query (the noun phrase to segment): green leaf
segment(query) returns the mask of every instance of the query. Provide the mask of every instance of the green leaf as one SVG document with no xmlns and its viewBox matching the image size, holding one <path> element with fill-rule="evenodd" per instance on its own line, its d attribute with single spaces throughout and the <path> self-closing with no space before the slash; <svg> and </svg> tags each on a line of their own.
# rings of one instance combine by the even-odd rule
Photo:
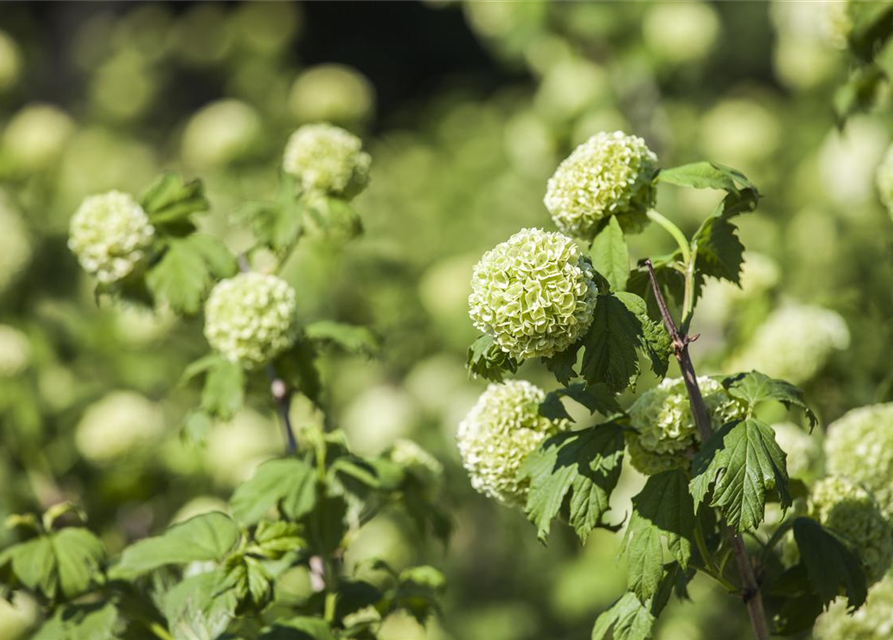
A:
<svg viewBox="0 0 893 640">
<path fill-rule="evenodd" d="M 307 338 L 316 343 L 333 345 L 349 353 L 370 356 L 375 355 L 379 348 L 379 343 L 376 337 L 368 328 L 331 321 L 325 320 L 308 324 L 305 328 L 304 333 Z"/>
<path fill-rule="evenodd" d="M 744 421 L 727 423 L 711 437 L 696 455 L 693 462 L 693 477 L 690 487 L 696 509 L 704 501 L 711 486 L 714 485 L 713 496 L 710 506 L 719 507 L 730 526 L 741 532 L 754 528 L 763 521 L 766 497 L 767 492 L 777 492 L 782 507 L 791 506 L 791 497 L 788 490 L 788 478 L 785 461 L 787 456 L 776 443 L 773 428 L 753 418 Z"/>
<path fill-rule="evenodd" d="M 771 378 L 764 374 L 757 371 L 742 373 L 725 378 L 722 383 L 731 395 L 746 402 L 752 412 L 758 403 L 766 401 L 776 401 L 780 402 L 789 409 L 794 405 L 804 411 L 810 423 L 810 430 L 816 426 L 818 421 L 816 415 L 806 404 L 801 390 L 795 386 L 785 381 Z"/>
<path fill-rule="evenodd" d="M 241 366 L 218 356 L 207 372 L 201 398 L 201 408 L 211 416 L 224 420 L 229 420 L 242 408 L 244 399 L 245 374 Z"/>
<path fill-rule="evenodd" d="M 732 193 L 738 193 L 743 189 L 749 189 L 756 190 L 756 188 L 742 173 L 718 163 L 703 161 L 661 170 L 656 178 L 659 182 L 702 189 L 711 189 L 722 190 Z"/>
<path fill-rule="evenodd" d="M 515 373 L 519 364 L 507 353 L 500 348 L 491 335 L 482 335 L 468 348 L 466 365 L 471 377 L 482 377 L 493 382 L 501 382 L 506 372 Z"/>
<path fill-rule="evenodd" d="M 290 619 L 278 620 L 270 627 L 262 631 L 257 640 L 336 640 L 336 636 L 328 622 L 322 619 L 313 617 L 296 617 Z"/>
<path fill-rule="evenodd" d="M 629 588 L 643 603 L 655 596 L 664 576 L 664 545 L 683 570 L 688 566 L 696 523 L 693 501 L 688 489 L 688 479 L 682 470 L 677 469 L 650 476 L 641 492 L 633 498 L 633 510 L 624 541 L 624 551 L 628 560 L 628 578 Z"/>
<path fill-rule="evenodd" d="M 330 238 L 344 241 L 353 239 L 362 234 L 363 230 L 362 220 L 354 208 L 348 201 L 335 197 L 314 197 L 309 200 L 307 211 L 316 227 Z"/>
<path fill-rule="evenodd" d="M 238 527 L 231 518 L 221 512 L 213 512 L 197 516 L 169 528 L 161 535 L 137 541 L 125 549 L 119 562 L 109 573 L 115 579 L 129 579 L 169 564 L 183 564 L 196 561 L 220 561 L 237 543 L 240 536 Z"/>
<path fill-rule="evenodd" d="M 157 226 L 185 221 L 194 213 L 204 211 L 209 208 L 209 204 L 204 195 L 203 183 L 197 179 L 187 182 L 177 173 L 165 173 L 158 178 L 144 193 L 141 198 L 141 205 L 152 223 Z"/>
<path fill-rule="evenodd" d="M 444 591 L 445 581 L 443 574 L 435 568 L 427 565 L 407 569 L 401 572 L 398 577 L 398 584 L 393 588 L 387 591 L 383 598 L 377 603 L 376 608 L 383 617 L 397 610 L 403 610 L 409 613 L 420 624 L 424 625 L 431 613 L 440 611 L 438 601 Z"/>
<path fill-rule="evenodd" d="M 310 513 L 308 519 L 308 535 L 315 549 L 322 554 L 330 554 L 340 547 L 343 538 L 346 532 L 345 518 L 347 514 L 347 502 L 339 496 L 325 496 L 317 499 L 314 509 Z"/>
<path fill-rule="evenodd" d="M 837 121 L 838 127 L 842 128 L 848 118 L 858 113 L 870 110 L 876 103 L 883 87 L 887 85 L 887 75 L 879 65 L 872 63 L 852 71 L 847 82 L 836 89 L 833 98 L 834 111 Z"/>
<path fill-rule="evenodd" d="M 228 557 L 221 571 L 222 578 L 219 586 L 221 590 L 233 593 L 237 599 L 236 614 L 242 614 L 250 611 L 259 612 L 270 602 L 273 596 L 272 578 L 260 561 L 246 553 L 239 553 Z"/>
<path fill-rule="evenodd" d="M 810 518 L 800 517 L 795 520 L 793 526 L 794 535 L 800 554 L 801 560 L 806 567 L 810 583 L 825 607 L 842 593 L 846 595 L 850 609 L 856 609 L 865 602 L 867 595 L 866 577 L 861 567 L 859 556 L 840 539 L 816 521 Z"/>
<path fill-rule="evenodd" d="M 218 569 L 185 578 L 163 594 L 160 599 L 159 606 L 167 622 L 171 634 L 176 638 L 220 638 L 234 616 L 237 600 L 235 592 L 220 589 L 222 578 L 222 572 Z"/>
<path fill-rule="evenodd" d="M 565 387 L 549 392 L 539 407 L 539 414 L 552 420 L 568 419 L 572 420 L 561 401 L 562 397 L 569 397 L 585 407 L 592 413 L 597 411 L 607 416 L 622 412 L 622 408 L 617 401 L 615 396 L 605 384 L 587 385 L 583 383 L 575 383 Z"/>
<path fill-rule="evenodd" d="M 634 314 L 641 324 L 641 334 L 638 345 L 648 358 L 653 372 L 662 379 L 667 373 L 670 356 L 674 353 L 671 339 L 663 323 L 652 320 L 648 313 L 647 305 L 644 299 L 632 293 L 621 292 L 617 294 L 617 298 Z"/>
<path fill-rule="evenodd" d="M 235 258 L 221 241 L 211 236 L 195 233 L 182 238 L 171 239 L 160 261 L 149 270 L 146 276 L 146 283 L 156 300 L 166 300 L 175 311 L 186 314 L 197 313 L 205 296 L 215 279 L 230 277 L 238 270 Z"/>
<path fill-rule="evenodd" d="M 593 266 L 608 282 L 613 291 L 619 292 L 625 289 L 629 271 L 629 253 L 624 234 L 616 217 L 611 216 L 607 225 L 594 237 L 590 252 Z"/>
<path fill-rule="evenodd" d="M 304 223 L 305 203 L 297 195 L 296 179 L 286 172 L 280 172 L 280 178 L 276 196 L 273 202 L 255 203 L 246 208 L 246 217 L 251 218 L 254 233 L 259 242 L 278 252 L 286 250 L 296 242 L 303 231 Z"/>
<path fill-rule="evenodd" d="M 655 619 L 648 606 L 640 602 L 634 593 L 628 592 L 597 618 L 592 634 L 592 640 L 604 640 L 609 637 L 615 640 L 647 640 L 651 638 Z"/>
<path fill-rule="evenodd" d="M 591 327 L 583 339 L 585 350 L 581 365 L 581 375 L 591 384 L 603 382 L 614 392 L 621 392 L 631 385 L 639 375 L 639 362 L 636 350 L 642 334 L 641 322 L 619 297 L 609 294 L 599 296 L 594 313 L 594 317 Z"/>
<path fill-rule="evenodd" d="M 584 544 L 591 531 L 602 523 L 602 517 L 608 508 L 609 497 L 619 479 L 624 446 L 622 428 L 617 423 L 609 422 L 585 430 L 559 434 L 547 440 L 540 449 L 529 456 L 520 470 L 521 477 L 530 479 L 530 486 L 525 511 L 529 519 L 537 528 L 538 538 L 545 543 L 552 521 L 568 499 L 569 522 Z"/>
<path fill-rule="evenodd" d="M 114 604 L 109 602 L 104 604 L 72 605 L 58 608 L 50 619 L 45 622 L 35 634 L 31 636 L 31 640 L 114 640 L 118 613 Z"/>
<path fill-rule="evenodd" d="M 48 536 L 40 536 L 20 544 L 10 549 L 10 555 L 12 562 L 12 569 L 19 581 L 31 590 L 40 592 L 50 599 L 55 598 L 59 580 L 52 542 Z"/>
<path fill-rule="evenodd" d="M 281 508 L 291 519 L 296 520 L 301 518 L 313 509 L 317 499 L 316 478 L 316 469 L 306 461 L 295 458 L 287 458 L 268 461 L 260 465 L 252 478 L 237 487 L 230 501 L 230 508 L 236 520 L 244 526 L 255 524 L 265 516 L 269 510 L 281 502 Z"/>
<path fill-rule="evenodd" d="M 563 351 L 548 358 L 544 357 L 540 359 L 547 369 L 547 370 L 554 374 L 559 383 L 566 385 L 577 375 L 574 369 L 579 351 L 582 346 L 582 341 L 578 341 L 576 344 L 572 345 Z"/>
<path fill-rule="evenodd" d="M 21 583 L 32 590 L 42 592 L 48 599 L 55 599 L 59 594 L 65 599 L 71 599 L 87 591 L 101 574 L 105 559 L 105 550 L 100 540 L 88 530 L 80 527 L 68 527 L 46 536 L 41 536 L 15 546 L 8 550 L 14 572 Z"/>
<path fill-rule="evenodd" d="M 301 535 L 301 526 L 293 522 L 261 520 L 258 524 L 253 535 L 253 541 L 248 550 L 252 553 L 273 560 L 279 559 L 285 554 L 301 550 L 306 546 L 306 542 Z"/>
<path fill-rule="evenodd" d="M 320 375 L 316 363 L 317 352 L 314 346 L 308 341 L 302 338 L 297 340 L 290 348 L 276 359 L 274 366 L 279 376 L 295 389 L 307 397 L 310 401 L 319 406 L 322 387 Z"/>
</svg>

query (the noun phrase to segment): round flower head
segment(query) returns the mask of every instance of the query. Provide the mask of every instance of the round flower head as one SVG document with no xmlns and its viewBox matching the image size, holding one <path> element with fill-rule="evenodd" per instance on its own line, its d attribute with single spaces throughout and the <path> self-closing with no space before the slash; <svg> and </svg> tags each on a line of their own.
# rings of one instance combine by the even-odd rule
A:
<svg viewBox="0 0 893 640">
<path fill-rule="evenodd" d="M 129 391 L 114 391 L 88 407 L 75 429 L 75 443 L 80 453 L 87 459 L 96 464 L 102 464 L 112 462 L 137 448 L 157 438 L 164 431 L 164 417 L 159 407 L 154 403 L 140 394 Z"/>
<path fill-rule="evenodd" d="M 817 618 L 813 632 L 814 640 L 888 640 L 893 637 L 893 575 L 889 575 L 869 589 L 866 603 L 856 611 L 849 611 L 847 602 L 841 598 L 832 603 L 828 609 Z"/>
<path fill-rule="evenodd" d="M 821 307 L 804 305 L 790 305 L 774 310 L 757 330 L 742 352 L 732 359 L 727 368 L 741 371 L 755 369 L 774 377 L 797 384 L 810 380 L 822 369 L 835 351 L 844 349 L 849 345 L 850 335 L 845 321 L 838 313 Z"/>
<path fill-rule="evenodd" d="M 544 391 L 527 381 L 512 380 L 501 384 L 490 384 L 458 428 L 457 437 L 458 447 L 465 467 L 469 474 L 472 486 L 479 492 L 509 505 L 519 505 L 524 503 L 528 489 L 527 482 L 518 478 L 518 472 L 525 459 L 548 437 L 568 428 L 568 421 L 552 421 L 539 414 L 538 407 L 545 397 Z"/>
<path fill-rule="evenodd" d="M 76 255 L 82 267 L 103 283 L 112 283 L 127 277 L 143 262 L 154 235 L 154 229 L 142 208 L 131 195 L 115 191 L 92 196 L 85 199 L 71 220 L 68 246 Z"/>
<path fill-rule="evenodd" d="M 15 377 L 27 369 L 31 361 L 31 347 L 27 336 L 19 330 L 9 325 L 0 325 L 0 378 L 7 377 Z"/>
<path fill-rule="evenodd" d="M 371 157 L 362 150 L 362 141 L 356 136 L 341 128 L 327 124 L 309 124 L 301 127 L 291 135 L 286 147 L 283 160 L 283 167 L 286 172 L 296 177 L 305 191 L 327 194 L 349 199 L 362 191 L 368 182 Z"/>
<path fill-rule="evenodd" d="M 401 465 L 428 485 L 436 484 L 441 479 L 443 472 L 443 466 L 434 456 L 410 439 L 398 438 L 389 450 L 389 458 L 394 462 Z"/>
<path fill-rule="evenodd" d="M 828 528 L 842 536 L 860 556 L 869 584 L 878 581 L 890 567 L 893 562 L 893 528 L 881 511 L 873 496 L 861 486 L 842 476 L 829 476 L 816 483 L 810 497 L 810 514 Z"/>
<path fill-rule="evenodd" d="M 230 361 L 239 363 L 250 370 L 267 363 L 293 344 L 296 337 L 296 321 L 297 299 L 295 291 L 287 282 L 275 276 L 256 273 L 244 273 L 218 283 L 213 289 L 205 305 L 205 334 L 211 346 Z"/>
<path fill-rule="evenodd" d="M 777 444 L 787 454 L 786 463 L 789 477 L 805 481 L 811 481 L 821 473 L 823 464 L 821 441 L 818 433 L 810 434 L 802 428 L 789 422 L 772 424 Z"/>
<path fill-rule="evenodd" d="M 351 67 L 335 64 L 323 64 L 306 69 L 295 81 L 291 88 L 288 101 L 291 112 L 299 121 L 306 122 L 327 121 L 341 123 L 353 123 L 360 122 L 368 118 L 374 109 L 374 88 L 366 78 Z"/>
<path fill-rule="evenodd" d="M 197 167 L 210 167 L 224 165 L 242 157 L 248 152 L 262 130 L 261 117 L 252 107 L 238 100 L 228 99 L 214 102 L 205 106 L 191 117 L 184 130 L 182 142 L 182 156 L 190 164 Z"/>
<path fill-rule="evenodd" d="M 493 336 L 503 350 L 518 359 L 551 356 L 566 349 L 585 333 L 591 324 L 597 295 L 591 264 L 573 240 L 561 234 L 537 229 L 524 229 L 485 254 L 474 268 L 472 280 L 472 293 L 469 298 L 470 316 L 476 328 Z"/>
<path fill-rule="evenodd" d="M 567 234 L 588 239 L 592 237 L 600 223 L 613 214 L 625 228 L 636 229 L 643 225 L 645 211 L 653 205 L 655 197 L 653 182 L 657 169 L 657 156 L 648 149 L 643 139 L 617 131 L 612 133 L 600 132 L 576 148 L 567 159 L 562 162 L 548 184 L 544 202 L 557 226 Z"/>
<path fill-rule="evenodd" d="M 2 147 L 19 169 L 27 171 L 39 170 L 56 161 L 74 132 L 75 126 L 70 116 L 59 108 L 49 104 L 37 104 L 26 105 L 11 118 L 3 134 Z"/>
<path fill-rule="evenodd" d="M 626 443 L 629 450 L 631 463 L 639 471 L 649 475 L 683 466 L 686 462 L 685 451 L 694 446 L 699 439 L 697 427 L 694 421 L 686 388 L 682 378 L 665 378 L 658 386 L 642 394 L 630 408 L 630 418 L 634 431 L 626 433 Z M 712 428 L 716 430 L 729 421 L 743 418 L 745 412 L 743 407 L 728 395 L 720 383 L 707 377 L 698 377 L 698 383 L 708 410 Z"/>
<path fill-rule="evenodd" d="M 31 241 L 25 226 L 19 214 L 7 200 L 4 194 L 0 193 L 0 296 L 4 293 L 15 281 L 29 263 L 32 255 Z"/>
<path fill-rule="evenodd" d="M 893 404 L 879 404 L 852 410 L 829 426 L 824 444 L 829 473 L 848 477 L 868 488 L 889 517 L 893 518 Z"/>
<path fill-rule="evenodd" d="M 893 145 L 890 146 L 885 155 L 883 160 L 878 167 L 876 175 L 876 184 L 879 196 L 882 202 L 887 209 L 891 216 L 893 216 Z"/>
</svg>

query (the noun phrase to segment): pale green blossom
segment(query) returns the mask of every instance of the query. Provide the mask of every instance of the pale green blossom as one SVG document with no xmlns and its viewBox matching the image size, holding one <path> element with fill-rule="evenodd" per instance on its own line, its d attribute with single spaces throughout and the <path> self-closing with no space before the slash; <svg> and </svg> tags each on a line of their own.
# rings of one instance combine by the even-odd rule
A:
<svg viewBox="0 0 893 640">
<path fill-rule="evenodd" d="M 561 163 L 548 184 L 544 202 L 558 228 L 572 236 L 590 238 L 603 220 L 614 214 L 625 227 L 634 229 L 642 226 L 644 213 L 654 204 L 655 192 L 653 181 L 657 171 L 657 158 L 641 138 L 615 131 L 598 133 L 579 146 Z"/>
<path fill-rule="evenodd" d="M 362 141 L 356 136 L 341 128 L 328 124 L 309 124 L 301 127 L 294 132 L 287 143 L 283 159 L 283 167 L 286 172 L 296 177 L 304 191 L 326 194 L 349 199 L 362 191 L 368 183 L 371 158 L 362 148 Z"/>
<path fill-rule="evenodd" d="M 659 56 L 659 60 L 677 64 L 685 64 L 704 58 L 714 46 L 721 31 L 720 21 L 715 9 L 709 3 L 697 2 L 657 3 L 650 5 L 643 22 L 643 32 L 645 43 L 649 49 Z"/>
<path fill-rule="evenodd" d="M 830 473 L 846 476 L 860 483 L 871 491 L 888 516 L 893 517 L 893 403 L 873 405 L 854 409 L 828 426 L 824 447 Z"/>
<path fill-rule="evenodd" d="M 772 312 L 741 351 L 733 357 L 726 368 L 741 371 L 754 369 L 776 378 L 799 384 L 810 380 L 821 370 L 836 351 L 849 347 L 850 333 L 845 321 L 837 312 L 817 306 L 789 304 Z"/>
<path fill-rule="evenodd" d="M 579 339 L 591 326 L 597 295 L 591 263 L 572 239 L 558 233 L 534 229 L 523 229 L 484 255 L 473 270 L 472 293 L 469 298 L 470 315 L 476 328 L 492 336 L 503 350 L 519 359 L 551 356 L 564 350 Z"/>
<path fill-rule="evenodd" d="M 15 377 L 27 369 L 31 361 L 31 346 L 28 337 L 20 330 L 8 325 L 0 324 L 0 379 Z"/>
<path fill-rule="evenodd" d="M 230 361 L 242 364 L 245 368 L 252 369 L 266 364 L 293 344 L 297 330 L 296 318 L 297 304 L 297 293 L 288 283 L 277 276 L 257 273 L 243 273 L 217 283 L 205 304 L 205 335 L 212 347 Z"/>
<path fill-rule="evenodd" d="M 74 122 L 68 114 L 54 105 L 37 103 L 27 105 L 13 115 L 9 121 L 3 134 L 2 142 L 3 150 L 18 167 L 26 171 L 34 171 L 48 166 L 57 161 L 75 130 Z"/>
<path fill-rule="evenodd" d="M 568 421 L 552 421 L 540 415 L 538 409 L 545 396 L 545 392 L 527 381 L 511 380 L 501 384 L 490 384 L 458 428 L 457 443 L 465 467 L 469 474 L 472 486 L 479 492 L 509 505 L 519 505 L 525 502 L 529 482 L 519 479 L 518 473 L 524 461 L 546 438 L 568 428 Z"/>
<path fill-rule="evenodd" d="M 288 105 L 293 115 L 301 122 L 317 122 L 324 121 L 350 124 L 363 121 L 373 113 L 375 100 L 374 89 L 370 82 L 361 74 L 351 67 L 337 64 L 323 64 L 306 69 L 300 74 L 291 87 L 288 99 Z"/>
<path fill-rule="evenodd" d="M 893 575 L 889 575 L 869 589 L 866 603 L 856 611 L 850 611 L 845 599 L 839 598 L 830 606 L 828 610 L 820 615 L 816 621 L 813 633 L 816 640 L 890 640 L 893 636 Z"/>
<path fill-rule="evenodd" d="M 879 580 L 893 563 L 893 528 L 870 493 L 860 485 L 842 476 L 830 476 L 821 480 L 814 486 L 810 498 L 810 514 L 829 529 L 842 536 L 859 556 L 870 585 Z"/>
<path fill-rule="evenodd" d="M 183 133 L 182 144 L 182 156 L 188 164 L 198 167 L 211 167 L 227 164 L 244 156 L 251 148 L 261 133 L 262 127 L 261 117 L 253 107 L 238 100 L 227 99 L 210 103 L 194 114 L 188 122 Z"/>
<path fill-rule="evenodd" d="M 147 445 L 158 438 L 163 433 L 165 424 L 163 413 L 158 405 L 140 394 L 132 391 L 114 391 L 88 407 L 75 429 L 75 443 L 78 450 L 86 459 L 96 464 L 105 464 L 114 462 L 140 447 Z"/>
<path fill-rule="evenodd" d="M 128 276 L 143 263 L 154 236 L 154 228 L 145 212 L 131 195 L 117 191 L 87 197 L 71 219 L 68 246 L 75 254 L 84 270 L 93 275 L 102 283 L 116 282 Z"/>
<path fill-rule="evenodd" d="M 443 472 L 443 466 L 434 456 L 413 441 L 405 438 L 399 438 L 392 445 L 388 454 L 392 461 L 402 466 L 412 473 L 416 475 L 427 484 L 435 484 L 441 479 Z"/>
<path fill-rule="evenodd" d="M 689 397 L 682 378 L 665 378 L 658 386 L 643 393 L 630 408 L 630 421 L 634 430 L 626 433 L 626 440 L 631 462 L 636 469 L 648 475 L 684 466 L 686 462 L 686 452 L 693 449 L 699 441 L 698 430 L 693 418 Z M 708 377 L 699 377 L 698 382 L 709 414 L 712 430 L 716 430 L 729 421 L 743 418 L 745 412 L 743 406 L 728 395 L 720 383 Z"/>
</svg>

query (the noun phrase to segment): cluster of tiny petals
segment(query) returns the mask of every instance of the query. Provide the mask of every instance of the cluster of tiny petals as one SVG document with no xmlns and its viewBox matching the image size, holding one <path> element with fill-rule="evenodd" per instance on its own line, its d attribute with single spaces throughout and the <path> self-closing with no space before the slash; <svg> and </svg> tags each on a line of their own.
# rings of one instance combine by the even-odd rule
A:
<svg viewBox="0 0 893 640">
<path fill-rule="evenodd" d="M 522 230 L 484 255 L 474 268 L 472 280 L 472 293 L 469 298 L 470 316 L 476 328 L 492 336 L 503 351 L 520 360 L 543 356 L 548 357 L 561 352 L 579 339 L 591 326 L 597 295 L 592 266 L 573 240 L 559 233 L 530 228 Z"/>
<path fill-rule="evenodd" d="M 671 379 L 666 378 L 656 387 L 642 394 L 630 408 L 630 418 L 634 431 L 627 433 L 626 440 L 632 465 L 643 473 L 650 475 L 681 466 L 685 462 L 684 452 L 694 446 L 699 439 L 684 381 L 680 378 Z M 727 422 L 743 418 L 744 408 L 728 394 L 719 382 L 707 377 L 699 377 L 698 383 L 703 395 L 713 430 L 717 429 Z"/>
<path fill-rule="evenodd" d="M 568 428 L 568 421 L 552 421 L 539 414 L 538 407 L 545 397 L 544 391 L 527 381 L 512 380 L 501 384 L 490 384 L 458 428 L 457 443 L 465 467 L 469 474 L 472 486 L 479 492 L 509 505 L 523 504 L 528 490 L 527 483 L 518 477 L 519 469 L 526 459 L 548 437 Z"/>
<path fill-rule="evenodd" d="M 579 146 L 560 165 L 548 183 L 544 202 L 557 226 L 564 232 L 574 236 L 589 238 L 601 221 L 611 215 L 620 217 L 630 214 L 642 214 L 653 205 L 654 193 L 652 182 L 657 169 L 657 158 L 641 138 L 617 131 L 598 133 Z"/>
<path fill-rule="evenodd" d="M 810 497 L 811 514 L 825 526 L 839 534 L 848 541 L 859 555 L 870 585 L 882 578 L 893 562 L 893 527 L 883 514 L 873 496 L 862 486 L 842 476 L 829 476 L 816 483 Z"/>
<path fill-rule="evenodd" d="M 358 194 L 368 183 L 371 156 L 362 150 L 362 140 L 344 129 L 328 124 L 322 123 L 305 125 L 297 129 L 288 140 L 283 159 L 283 169 L 298 179 L 304 191 L 332 195 L 348 199 Z"/>
<path fill-rule="evenodd" d="M 829 473 L 847 476 L 868 488 L 889 517 L 893 518 L 893 446 L 893 403 L 867 406 L 852 410 L 829 426 L 824 444 Z"/>
<path fill-rule="evenodd" d="M 888 640 L 893 637 L 893 575 L 888 575 L 881 581 L 871 587 L 865 604 L 856 611 L 850 611 L 845 598 L 838 598 L 817 620 L 813 632 L 815 640 Z"/>
<path fill-rule="evenodd" d="M 146 252 L 151 244 L 155 231 L 143 209 L 131 195 L 117 191 L 87 197 L 71 219 L 68 246 L 75 254 L 84 270 L 93 275 L 102 283 L 114 283 L 126 277 L 146 258 Z"/>
<path fill-rule="evenodd" d="M 229 360 L 250 369 L 266 364 L 294 343 L 297 328 L 296 321 L 297 299 L 296 292 L 289 284 L 277 276 L 257 273 L 244 273 L 218 283 L 213 289 L 205 305 L 205 334 L 211 346 Z"/>
<path fill-rule="evenodd" d="M 389 456 L 392 461 L 404 467 L 430 484 L 435 483 L 443 476 L 443 466 L 435 457 L 412 440 L 400 438 L 395 441 L 390 450 Z"/>
</svg>

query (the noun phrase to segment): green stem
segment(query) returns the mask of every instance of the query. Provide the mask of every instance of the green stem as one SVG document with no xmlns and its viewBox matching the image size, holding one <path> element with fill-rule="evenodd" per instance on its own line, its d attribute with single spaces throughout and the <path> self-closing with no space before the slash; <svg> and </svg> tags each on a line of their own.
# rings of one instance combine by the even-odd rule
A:
<svg viewBox="0 0 893 640">
<path fill-rule="evenodd" d="M 167 630 L 163 628 L 160 624 L 152 622 L 149 626 L 149 630 L 157 637 L 161 640 L 176 640 L 168 632 Z"/>
<path fill-rule="evenodd" d="M 722 571 L 716 564 L 712 556 L 707 549 L 700 521 L 699 520 L 695 528 L 694 534 L 696 545 L 704 563 L 705 573 L 711 577 L 732 593 L 739 591 L 738 587 L 725 578 Z"/>
<path fill-rule="evenodd" d="M 685 279 L 681 325 L 683 332 L 686 332 L 691 319 L 694 305 L 695 262 L 696 256 L 696 249 L 693 251 L 684 233 L 670 220 L 654 209 L 650 209 L 646 213 L 648 218 L 659 225 L 673 237 L 677 244 L 682 255 L 683 271 Z"/>
<path fill-rule="evenodd" d="M 682 261 L 687 267 L 692 261 L 689 243 L 683 232 L 674 223 L 654 209 L 651 209 L 646 212 L 647 217 L 665 229 L 674 239 L 677 243 L 682 254 Z"/>
</svg>

